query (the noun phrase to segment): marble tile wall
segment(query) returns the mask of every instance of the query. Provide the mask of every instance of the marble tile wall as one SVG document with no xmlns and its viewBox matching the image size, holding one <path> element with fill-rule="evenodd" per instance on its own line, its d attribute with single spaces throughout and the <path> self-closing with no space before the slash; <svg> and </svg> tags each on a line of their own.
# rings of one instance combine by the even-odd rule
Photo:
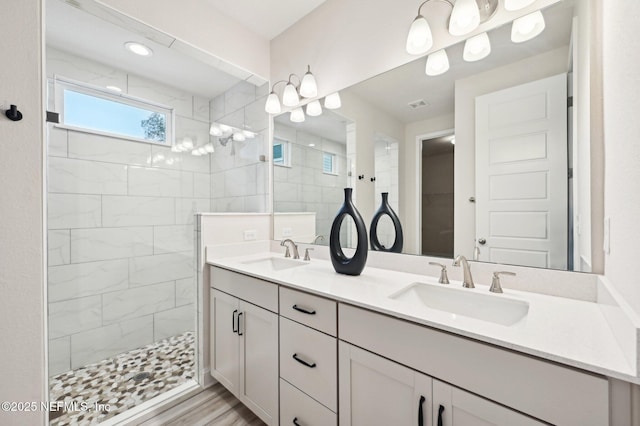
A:
<svg viewBox="0 0 640 426">
<path fill-rule="evenodd" d="M 335 214 L 342 204 L 344 198 L 343 189 L 348 185 L 346 145 L 278 123 L 274 130 L 274 136 L 291 143 L 291 167 L 274 166 L 274 212 L 316 212 L 316 232 L 326 238 L 320 244 L 328 244 L 328 236 Z M 336 154 L 338 175 L 325 174 L 322 170 L 322 152 L 328 152 Z M 310 147 L 310 142 L 316 146 Z"/>
<path fill-rule="evenodd" d="M 194 227 L 194 213 L 211 211 L 211 166 L 208 157 L 197 158 L 189 154 L 172 153 L 168 147 L 97 135 L 50 126 L 48 150 L 48 274 L 50 371 L 53 375 L 116 355 L 185 331 L 193 331 L 195 326 Z M 129 94 L 175 107 L 176 137 L 191 136 L 196 143 L 209 139 L 209 100 L 52 49 L 47 52 L 47 70 L 50 77 L 55 74 L 95 84 L 116 84 Z"/>
<path fill-rule="evenodd" d="M 268 84 L 258 87 L 246 81 L 242 81 L 210 102 L 210 121 L 255 132 L 257 137 L 240 142 L 230 141 L 223 147 L 217 138 L 213 138 L 216 151 L 210 155 L 211 178 L 209 187 L 211 192 L 211 212 L 266 212 L 269 189 L 268 182 L 269 162 L 260 160 L 260 155 L 269 158 L 269 117 L 264 110 L 264 103 L 268 94 Z"/>
</svg>

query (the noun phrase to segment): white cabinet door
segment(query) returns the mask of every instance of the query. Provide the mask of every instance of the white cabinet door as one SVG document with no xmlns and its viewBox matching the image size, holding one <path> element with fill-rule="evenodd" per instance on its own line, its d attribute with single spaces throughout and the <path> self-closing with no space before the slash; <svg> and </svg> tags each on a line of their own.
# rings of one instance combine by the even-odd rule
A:
<svg viewBox="0 0 640 426">
<path fill-rule="evenodd" d="M 211 374 L 216 379 L 235 396 L 240 397 L 240 351 L 241 339 L 236 332 L 239 309 L 239 300 L 225 293 L 212 289 L 210 298 L 211 316 L 211 357 Z"/>
<path fill-rule="evenodd" d="M 279 379 L 278 366 L 278 315 L 246 302 L 240 301 L 239 334 L 243 341 L 240 357 L 241 363 L 241 400 L 267 424 L 274 425 L 278 424 L 278 383 Z"/>
<path fill-rule="evenodd" d="M 341 341 L 339 345 L 339 398 L 340 404 L 339 421 L 341 426 L 373 426 L 377 425 L 412 426 L 430 426 L 432 417 L 431 378 L 405 367 Z"/>
<path fill-rule="evenodd" d="M 433 379 L 433 426 L 541 426 L 545 424 L 532 418 L 470 393 L 439 381 Z"/>
</svg>

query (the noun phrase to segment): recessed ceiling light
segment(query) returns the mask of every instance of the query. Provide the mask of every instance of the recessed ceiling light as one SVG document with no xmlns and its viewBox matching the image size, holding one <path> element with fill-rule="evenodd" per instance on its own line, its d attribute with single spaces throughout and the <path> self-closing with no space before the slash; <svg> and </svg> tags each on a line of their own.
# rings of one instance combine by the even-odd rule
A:
<svg viewBox="0 0 640 426">
<path fill-rule="evenodd" d="M 122 92 L 122 89 L 116 86 L 110 85 L 105 87 L 108 89 L 119 93 Z"/>
<path fill-rule="evenodd" d="M 151 56 L 153 53 L 152 49 L 140 43 L 134 42 L 128 42 L 124 44 L 125 48 L 126 48 L 133 53 L 134 53 L 141 56 Z"/>
<path fill-rule="evenodd" d="M 313 147 L 316 145 L 313 143 L 309 143 L 308 145 L 309 147 Z"/>
</svg>

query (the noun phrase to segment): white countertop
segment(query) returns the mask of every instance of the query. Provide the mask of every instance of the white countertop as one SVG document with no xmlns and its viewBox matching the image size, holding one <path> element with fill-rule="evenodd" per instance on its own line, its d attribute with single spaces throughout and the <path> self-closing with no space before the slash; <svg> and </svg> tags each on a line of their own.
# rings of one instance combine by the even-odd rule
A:
<svg viewBox="0 0 640 426">
<path fill-rule="evenodd" d="M 313 259 L 304 266 L 275 271 L 259 264 L 247 264 L 243 262 L 270 257 L 281 257 L 282 253 L 262 252 L 249 255 L 207 260 L 209 264 L 329 298 L 420 324 L 578 368 L 635 383 L 640 383 L 636 368 L 629 363 L 623 353 L 597 303 L 506 289 L 502 295 L 490 293 L 487 286 L 477 284 L 475 289 L 462 288 L 461 283 L 453 280 L 449 286 L 453 291 L 478 292 L 495 297 L 505 297 L 522 300 L 529 303 L 528 315 L 512 326 L 505 326 L 421 306 L 407 304 L 388 297 L 415 282 L 430 283 L 441 287 L 433 277 L 381 269 L 367 266 L 360 276 L 349 276 L 336 273 L 329 260 Z"/>
</svg>

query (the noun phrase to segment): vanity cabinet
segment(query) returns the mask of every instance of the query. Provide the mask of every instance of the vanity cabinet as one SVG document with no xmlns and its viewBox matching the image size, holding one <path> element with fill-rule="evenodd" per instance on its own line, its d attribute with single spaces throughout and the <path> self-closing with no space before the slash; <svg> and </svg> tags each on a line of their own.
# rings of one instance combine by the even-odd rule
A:
<svg viewBox="0 0 640 426">
<path fill-rule="evenodd" d="M 228 275 L 228 271 L 217 270 L 212 272 L 212 288 L 210 297 L 211 317 L 211 374 L 216 379 L 265 422 L 270 425 L 278 425 L 278 317 L 276 313 L 216 288 L 217 277 L 223 280 L 233 279 L 241 281 L 248 277 L 238 274 Z M 277 286 L 257 279 L 255 285 L 275 287 L 277 295 Z M 266 298 L 264 305 L 273 306 L 273 302 Z M 254 302 L 260 303 L 260 296 L 256 297 L 253 293 Z M 222 283 L 222 287 L 229 283 Z"/>
<path fill-rule="evenodd" d="M 432 379 L 425 375 L 366 351 L 341 341 L 339 345 L 339 363 L 340 367 L 339 380 L 340 410 L 339 417 L 341 426 L 369 426 L 373 425 L 422 426 L 432 426 Z"/>
</svg>

